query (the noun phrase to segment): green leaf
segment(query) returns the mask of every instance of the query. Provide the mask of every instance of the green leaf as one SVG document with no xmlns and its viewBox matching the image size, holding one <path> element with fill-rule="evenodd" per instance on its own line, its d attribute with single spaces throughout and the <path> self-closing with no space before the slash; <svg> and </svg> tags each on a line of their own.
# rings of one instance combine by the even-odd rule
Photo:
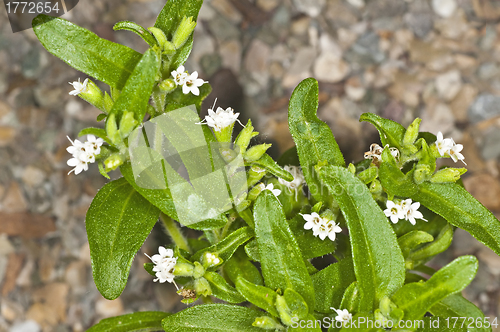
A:
<svg viewBox="0 0 500 332">
<path fill-rule="evenodd" d="M 143 40 L 147 42 L 150 47 L 158 46 L 158 44 L 156 40 L 152 34 L 146 29 L 139 25 L 134 22 L 128 21 L 120 21 L 113 26 L 113 30 L 127 30 L 135 33 L 140 36 Z"/>
<path fill-rule="evenodd" d="M 183 17 L 193 17 L 193 21 L 196 21 L 198 16 L 199 11 L 203 3 L 203 0 L 168 0 L 167 2 L 158 16 L 154 26 L 161 29 L 165 34 L 168 40 L 172 39 L 173 35 L 180 23 Z"/>
<path fill-rule="evenodd" d="M 312 282 L 305 265 L 298 245 L 286 221 L 283 211 L 279 202 L 275 196 L 268 190 L 264 190 L 258 197 L 255 203 L 254 209 L 255 233 L 259 249 L 261 266 L 266 286 L 276 290 L 290 288 L 296 291 L 303 297 L 311 311 L 314 309 L 314 290 Z"/>
<path fill-rule="evenodd" d="M 295 89 L 290 98 L 288 119 L 290 132 L 295 142 L 298 154 L 304 175 L 310 191 L 314 198 L 319 201 L 325 201 L 321 192 L 321 185 L 314 173 L 314 167 L 320 162 L 326 162 L 333 165 L 344 166 L 345 162 L 342 154 L 328 125 L 317 118 L 316 114 L 318 106 L 318 83 L 314 78 L 309 78 L 302 81 Z"/>
<path fill-rule="evenodd" d="M 448 296 L 461 291 L 471 282 L 477 272 L 478 262 L 474 256 L 463 256 L 456 259 L 435 273 L 430 279 L 425 282 L 411 283 L 405 285 L 395 293 L 392 299 L 399 309 L 404 311 L 404 319 L 409 320 L 420 319 L 434 305 Z"/>
<path fill-rule="evenodd" d="M 192 256 L 192 261 L 199 260 L 205 252 L 217 253 L 219 257 L 224 262 L 228 261 L 236 250 L 242 245 L 252 238 L 253 238 L 254 234 L 253 230 L 248 227 L 242 227 L 228 235 L 228 236 L 216 244 L 204 249 L 199 251 Z"/>
<path fill-rule="evenodd" d="M 276 176 L 276 177 L 284 179 L 286 181 L 293 181 L 293 176 L 282 168 L 266 153 L 261 158 L 254 162 L 252 163 L 254 164 L 265 169 L 270 173 Z"/>
<path fill-rule="evenodd" d="M 158 331 L 162 329 L 161 320 L 170 315 L 169 313 L 153 311 L 145 312 L 138 312 L 130 314 L 114 317 L 103 319 L 98 323 L 86 331 L 89 332 L 131 332 L 135 331 L 139 332 Z"/>
<path fill-rule="evenodd" d="M 249 258 L 254 261 L 260 262 L 260 255 L 257 240 L 254 239 L 245 245 L 244 249 Z"/>
<path fill-rule="evenodd" d="M 450 224 L 446 224 L 434 241 L 429 243 L 414 251 L 410 253 L 409 258 L 410 259 L 418 264 L 424 263 L 436 255 L 448 249 L 451 244 L 453 237 L 453 228 Z"/>
<path fill-rule="evenodd" d="M 155 83 L 155 78 L 159 69 L 159 60 L 154 50 L 150 48 L 146 51 L 128 79 L 120 95 L 113 105 L 113 107 L 110 113 L 115 113 L 119 122 L 121 113 L 124 111 L 134 112 L 137 121 L 142 122 L 150 99 L 153 87 Z"/>
<path fill-rule="evenodd" d="M 387 144 L 392 147 L 395 147 L 401 150 L 401 146 L 406 130 L 403 126 L 396 122 L 388 119 L 385 119 L 375 114 L 371 113 L 363 113 L 360 117 L 360 121 L 366 121 L 372 123 L 376 127 L 379 132 L 381 140 L 383 147 Z"/>
<path fill-rule="evenodd" d="M 361 297 L 358 286 L 358 282 L 354 281 L 347 288 L 344 293 L 342 299 L 340 306 L 341 309 L 346 309 L 351 313 L 355 313 L 359 311 L 359 309 L 360 297 Z"/>
<path fill-rule="evenodd" d="M 293 147 L 284 152 L 277 161 L 278 165 L 283 166 L 291 165 L 296 166 L 300 166 L 300 163 L 298 155 L 296 146 L 293 146 Z"/>
<path fill-rule="evenodd" d="M 134 188 L 138 192 L 152 204 L 158 208 L 164 213 L 176 220 L 178 220 L 177 211 L 176 213 L 175 205 L 166 181 L 165 182 L 166 189 L 148 189 L 140 187 L 136 183 L 130 161 L 120 166 L 120 171 L 124 177 Z M 186 226 L 190 228 L 200 230 L 209 230 L 223 227 L 227 222 L 227 220 L 223 214 L 217 219 L 209 219 L 192 224 Z M 153 170 L 147 169 L 143 172 L 148 172 Z M 149 178 L 156 178 L 158 177 L 152 176 Z"/>
<path fill-rule="evenodd" d="M 492 332 L 492 327 L 484 327 L 484 325 L 488 325 L 488 323 L 484 324 L 486 319 L 482 311 L 472 303 L 459 294 L 455 294 L 447 297 L 430 308 L 429 310 L 434 316 L 438 316 L 442 318 L 441 324 L 445 325 L 444 319 L 450 318 L 450 326 L 452 326 L 455 319 L 452 317 L 467 317 L 466 325 L 470 324 L 470 317 L 475 321 L 472 325 L 468 326 L 467 330 L 471 332 Z M 478 320 L 482 322 L 482 324 L 475 324 Z M 461 320 L 456 323 L 461 325 Z"/>
<path fill-rule="evenodd" d="M 210 284 L 212 292 L 212 295 L 224 301 L 231 303 L 240 303 L 245 301 L 245 299 L 234 287 L 230 286 L 222 276 L 215 272 L 207 271 L 204 276 L 205 280 L 206 278 Z"/>
<path fill-rule="evenodd" d="M 115 88 L 122 89 L 126 81 L 141 58 L 141 54 L 128 47 L 100 38 L 95 34 L 68 21 L 63 19 L 40 14 L 33 21 L 33 29 L 37 37 L 41 43 L 49 52 L 62 60 L 72 67 L 89 75 Z"/>
<path fill-rule="evenodd" d="M 255 266 L 246 256 L 240 249 L 226 263 L 223 267 L 224 271 L 231 281 L 235 283 L 238 277 L 241 277 L 256 285 L 264 285 L 262 277 L 259 270 Z"/>
<path fill-rule="evenodd" d="M 323 269 L 311 276 L 311 277 L 315 291 L 316 301 L 315 300 L 316 305 L 315 310 L 320 312 L 327 313 L 331 313 L 331 306 L 337 309 L 339 308 L 345 291 L 355 280 L 353 262 L 351 257 L 346 257 L 346 258 Z"/>
<path fill-rule="evenodd" d="M 500 255 L 500 222 L 494 215 L 463 188 L 459 184 L 453 183 L 440 184 L 425 182 L 418 186 L 418 191 L 410 197 L 446 219 L 451 224 L 467 231 L 478 240 L 483 243 L 491 249 L 498 255 Z"/>
<path fill-rule="evenodd" d="M 263 330 L 252 325 L 256 318 L 263 316 L 261 311 L 255 310 L 240 306 L 220 304 L 207 304 L 205 305 L 197 305 L 186 309 L 165 318 L 162 322 L 163 329 L 167 332 L 259 332 Z"/>
<path fill-rule="evenodd" d="M 159 215 L 159 210 L 142 197 L 123 177 L 109 183 L 99 190 L 92 202 L 86 216 L 86 228 L 90 249 L 94 281 L 101 294 L 108 299 L 115 299 L 120 295 L 126 284 L 129 272 L 134 256 L 140 248 L 155 224 Z"/>
<path fill-rule="evenodd" d="M 433 241 L 435 239 L 428 233 L 423 231 L 415 230 L 405 234 L 398 238 L 398 243 L 402 251 L 405 260 L 409 255 L 411 251 L 421 244 Z"/>
<path fill-rule="evenodd" d="M 298 214 L 289 221 L 289 226 L 298 244 L 301 251 L 303 258 L 308 259 L 318 257 L 334 252 L 336 248 L 336 243 L 328 239 L 322 240 L 318 237 L 314 236 L 312 230 L 305 230 L 304 227 L 305 221 L 302 216 L 303 215 Z"/>
<path fill-rule="evenodd" d="M 84 129 L 79 132 L 78 137 L 91 134 L 101 138 L 109 144 L 112 144 L 107 136 L 106 132 L 104 129 L 100 128 L 89 127 Z"/>
<path fill-rule="evenodd" d="M 389 296 L 403 285 L 405 275 L 404 260 L 395 235 L 385 215 L 373 198 L 365 184 L 344 168 L 335 166 L 325 166 L 318 171 L 323 184 L 332 192 L 336 194 L 335 198 L 339 205 L 345 218 L 349 230 L 355 274 L 361 294 L 360 311 L 372 311 L 384 296 Z"/>
<path fill-rule="evenodd" d="M 275 317 L 279 316 L 278 312 L 276 309 L 276 303 L 277 295 L 275 291 L 269 288 L 264 286 L 256 285 L 240 276 L 235 282 L 236 288 L 244 297 L 248 301 L 258 307 L 264 310 L 270 314 Z"/>
</svg>

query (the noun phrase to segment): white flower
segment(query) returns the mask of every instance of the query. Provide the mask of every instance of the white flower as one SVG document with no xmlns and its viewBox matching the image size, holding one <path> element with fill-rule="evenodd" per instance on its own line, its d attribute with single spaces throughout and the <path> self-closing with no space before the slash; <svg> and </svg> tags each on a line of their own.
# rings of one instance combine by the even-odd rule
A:
<svg viewBox="0 0 500 332">
<path fill-rule="evenodd" d="M 387 217 L 390 217 L 391 222 L 395 224 L 396 223 L 401 219 L 405 219 L 404 211 L 403 210 L 401 206 L 402 205 L 397 204 L 390 200 L 388 200 L 386 204 L 387 208 L 384 212 Z"/>
<path fill-rule="evenodd" d="M 427 220 L 423 218 L 423 214 L 417 210 L 420 206 L 420 202 L 411 203 L 411 199 L 408 199 L 409 203 L 404 207 L 406 207 L 405 214 L 405 219 L 411 221 L 409 222 L 413 225 L 417 224 L 415 219 L 421 219 L 425 221 L 427 221 Z"/>
<path fill-rule="evenodd" d="M 285 179 L 278 178 L 279 183 L 286 186 L 287 187 L 291 190 L 295 190 L 305 183 L 305 179 L 302 171 L 300 167 L 296 166 L 286 165 L 288 166 L 284 166 L 284 169 L 290 173 L 291 173 L 294 179 L 290 182 L 283 180 Z"/>
<path fill-rule="evenodd" d="M 397 160 L 399 159 L 399 157 L 400 153 L 398 149 L 394 147 L 390 147 L 390 152 L 393 157 Z"/>
<path fill-rule="evenodd" d="M 172 255 L 174 254 L 172 249 L 167 249 L 160 245 L 159 250 L 159 254 L 156 254 L 151 257 L 146 254 L 145 255 L 156 265 L 153 267 L 153 271 L 156 272 L 156 279 L 154 279 L 154 282 L 158 281 L 163 284 L 166 280 L 171 283 L 174 282 L 174 277 L 173 273 L 175 268 L 176 262 L 176 258 Z"/>
<path fill-rule="evenodd" d="M 450 151 L 449 150 L 453 147 L 454 143 L 452 139 L 446 138 L 448 139 L 443 139 L 443 135 L 442 132 L 438 132 L 437 137 L 437 139 L 435 143 L 439 153 L 442 157 L 443 156 Z"/>
<path fill-rule="evenodd" d="M 370 145 L 370 151 L 364 153 L 364 158 L 367 159 L 371 159 L 375 161 L 376 162 L 380 161 L 382 152 L 383 152 L 383 148 L 381 147 L 377 144 L 374 143 Z"/>
<path fill-rule="evenodd" d="M 68 174 L 74 171 L 75 175 L 88 170 L 88 163 L 94 163 L 96 156 L 100 153 L 101 147 L 104 141 L 100 138 L 97 138 L 93 135 L 89 134 L 87 137 L 87 141 L 84 143 L 76 139 L 73 142 L 68 136 L 67 138 L 73 144 L 65 150 L 72 154 L 72 158 L 67 161 L 68 166 L 75 167 Z"/>
<path fill-rule="evenodd" d="M 321 240 L 323 240 L 328 236 L 331 241 L 335 241 L 336 237 L 336 233 L 340 233 L 342 230 L 333 220 L 329 220 L 325 218 L 321 218 L 321 222 L 318 229 L 318 235 Z"/>
<path fill-rule="evenodd" d="M 189 75 L 188 74 L 185 70 L 185 67 L 182 65 L 178 67 L 177 70 L 172 71 L 171 74 L 174 79 L 175 84 L 178 85 L 184 85 Z"/>
<path fill-rule="evenodd" d="M 241 123 L 238 119 L 239 113 L 234 113 L 234 111 L 230 106 L 225 110 L 220 107 L 218 107 L 215 113 L 212 109 L 208 109 L 208 115 L 204 118 L 205 123 L 203 122 L 197 123 L 200 124 L 207 124 L 209 127 L 214 128 L 215 131 L 220 132 L 222 129 L 232 125 L 237 121 L 241 124 Z"/>
<path fill-rule="evenodd" d="M 340 310 L 341 309 L 336 309 L 332 307 L 330 309 L 334 310 L 337 314 L 336 318 L 336 321 L 342 322 L 344 324 L 349 322 L 352 318 L 352 314 L 346 309 Z"/>
<path fill-rule="evenodd" d="M 216 265 L 220 263 L 220 258 L 216 255 L 212 253 L 206 253 L 205 256 L 205 258 L 208 264 L 209 265 L 211 266 Z"/>
<path fill-rule="evenodd" d="M 304 229 L 308 230 L 311 229 L 313 230 L 313 235 L 317 237 L 319 230 L 319 228 L 322 222 L 322 218 L 320 217 L 318 213 L 314 212 L 310 214 L 301 214 L 303 218 L 306 222 L 304 225 Z"/>
<path fill-rule="evenodd" d="M 268 190 L 272 192 L 272 194 L 276 197 L 280 195 L 281 194 L 281 190 L 279 189 L 274 189 L 274 185 L 271 183 L 267 185 L 264 189 L 264 190 Z"/>
<path fill-rule="evenodd" d="M 81 93 L 85 93 L 87 91 L 88 79 L 88 78 L 85 79 L 82 85 L 81 81 L 80 83 L 80 78 L 78 78 L 78 81 L 73 82 L 69 82 L 70 86 L 71 84 L 75 90 L 74 90 L 68 93 L 71 95 L 73 95 L 75 96 Z"/>
<path fill-rule="evenodd" d="M 448 153 L 454 162 L 456 162 L 459 160 L 463 162 L 466 166 L 466 164 L 464 160 L 464 156 L 459 152 L 463 149 L 463 145 L 461 144 L 455 144 L 448 152 Z"/>
<path fill-rule="evenodd" d="M 198 75 L 197 70 L 190 75 L 186 78 L 185 82 L 182 87 L 182 92 L 185 94 L 189 94 L 190 92 L 197 96 L 199 95 L 199 87 L 206 83 L 203 79 L 198 78 Z"/>
</svg>

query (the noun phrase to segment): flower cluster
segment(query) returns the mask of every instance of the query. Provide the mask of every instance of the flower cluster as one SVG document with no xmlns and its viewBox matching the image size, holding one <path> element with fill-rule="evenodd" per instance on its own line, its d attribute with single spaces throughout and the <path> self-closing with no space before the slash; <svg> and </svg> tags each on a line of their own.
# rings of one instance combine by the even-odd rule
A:
<svg viewBox="0 0 500 332">
<path fill-rule="evenodd" d="M 452 158 L 454 162 L 461 161 L 466 165 L 464 160 L 464 156 L 459 152 L 463 149 L 463 145 L 459 144 L 456 144 L 452 138 L 448 138 L 444 139 L 442 133 L 438 131 L 437 138 L 435 144 L 437 148 L 440 155 L 443 156 L 447 155 Z"/>
<path fill-rule="evenodd" d="M 278 179 L 279 183 L 285 186 L 292 191 L 298 189 L 301 185 L 305 183 L 305 179 L 302 171 L 300 167 L 296 166 L 284 166 L 284 169 L 290 173 L 291 173 L 294 179 L 290 182 L 280 178 Z"/>
<path fill-rule="evenodd" d="M 199 87 L 206 83 L 203 79 L 198 78 L 198 74 L 196 70 L 190 75 L 185 71 L 185 67 L 182 65 L 175 70 L 170 73 L 174 79 L 175 84 L 178 86 L 182 86 L 182 93 L 186 94 L 192 93 L 197 96 L 200 94 Z"/>
<path fill-rule="evenodd" d="M 151 257 L 146 254 L 145 255 L 156 265 L 153 267 L 153 271 L 156 272 L 156 279 L 154 279 L 154 282 L 159 281 L 161 284 L 167 281 L 170 283 L 174 283 L 174 273 L 173 275 L 177 259 L 172 255 L 174 254 L 172 249 L 167 249 L 162 246 L 160 246 L 158 250 L 160 254 L 156 254 Z"/>
<path fill-rule="evenodd" d="M 234 111 L 230 106 L 225 110 L 219 106 L 215 112 L 213 110 L 215 107 L 215 103 L 213 108 L 208 110 L 208 114 L 203 121 L 198 124 L 206 124 L 213 129 L 218 132 L 227 127 L 233 125 L 237 121 L 243 126 L 238 119 L 239 113 L 234 113 Z"/>
<path fill-rule="evenodd" d="M 72 158 L 67 161 L 68 166 L 75 167 L 68 174 L 74 171 L 76 175 L 82 172 L 82 170 L 88 171 L 88 163 L 94 163 L 96 156 L 100 154 L 101 148 L 102 143 L 103 145 L 103 139 L 97 138 L 93 135 L 89 134 L 87 137 L 87 141 L 83 143 L 76 139 L 73 141 L 68 137 L 72 145 L 65 150 L 72 154 Z"/>
<path fill-rule="evenodd" d="M 331 241 L 335 241 L 336 237 L 336 233 L 340 233 L 342 231 L 341 227 L 332 220 L 326 218 L 322 218 L 318 213 L 314 212 L 311 214 L 301 214 L 306 222 L 304 225 L 304 229 L 308 230 L 312 228 L 314 236 L 319 236 L 320 239 L 323 240 L 328 236 Z"/>
<path fill-rule="evenodd" d="M 80 81 L 80 78 L 78 78 L 78 81 L 73 82 L 69 82 L 69 84 L 73 86 L 74 90 L 68 93 L 71 95 L 75 96 L 81 93 L 83 93 L 87 92 L 88 82 L 89 81 L 87 77 L 82 84 Z"/>
<path fill-rule="evenodd" d="M 374 143 L 370 145 L 370 151 L 364 153 L 364 158 L 367 159 L 372 159 L 375 164 L 381 163 L 380 162 L 382 153 L 386 147 L 387 148 L 389 148 L 391 154 L 396 160 L 399 159 L 399 151 L 397 148 L 393 147 L 388 147 L 388 145 L 384 148 L 383 148 L 377 144 Z"/>
<path fill-rule="evenodd" d="M 411 199 L 407 199 L 398 203 L 388 200 L 386 204 L 387 209 L 384 212 L 386 216 L 390 218 L 391 222 L 395 224 L 401 219 L 409 220 L 412 225 L 416 225 L 416 219 L 421 219 L 427 222 L 427 220 L 423 218 L 423 214 L 417 210 L 420 206 L 420 204 L 418 201 L 413 203 Z"/>
</svg>

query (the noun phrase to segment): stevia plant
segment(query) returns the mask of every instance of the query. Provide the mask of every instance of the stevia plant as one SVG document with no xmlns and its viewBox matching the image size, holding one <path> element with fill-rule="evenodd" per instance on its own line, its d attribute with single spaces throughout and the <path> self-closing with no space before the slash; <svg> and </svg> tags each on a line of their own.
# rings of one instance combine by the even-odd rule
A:
<svg viewBox="0 0 500 332">
<path fill-rule="evenodd" d="M 70 94 L 82 98 L 102 111 L 96 120 L 105 122 L 104 128 L 86 128 L 77 136 L 87 136 L 86 141 L 71 140 L 69 165 L 75 174 L 85 171 L 95 162 L 106 179 L 110 171 L 119 170 L 123 176 L 106 184 L 96 195 L 87 213 L 86 226 L 90 246 L 94 281 L 101 294 L 108 299 L 116 299 L 125 287 L 133 259 L 159 218 L 173 243 L 162 245 L 143 267 L 153 276 L 151 280 L 176 288 L 187 308 L 178 313 L 142 312 L 102 320 L 89 331 L 260 331 L 264 330 L 345 331 L 491 331 L 497 319 L 487 317 L 473 304 L 459 294 L 477 274 L 478 262 L 474 256 L 461 256 L 437 271 L 425 264 L 449 247 L 456 227 L 464 229 L 500 255 L 500 222 L 462 187 L 460 178 L 466 168 L 436 168 L 436 158 L 448 158 L 465 163 L 461 145 L 448 138 L 419 131 L 420 118 L 407 127 L 368 112 L 359 118 L 374 125 L 380 133 L 381 145 L 373 143 L 359 163 L 347 165 L 329 127 L 316 116 L 318 104 L 318 84 L 312 77 L 302 81 L 291 95 L 289 106 L 289 128 L 296 145 L 275 162 L 266 152 L 269 144 L 251 145 L 251 139 L 257 135 L 250 120 L 243 126 L 234 110 L 211 107 L 204 119 L 198 118 L 202 102 L 212 89 L 195 71 L 189 74 L 183 66 L 193 46 L 193 32 L 203 0 L 168 0 L 154 26 L 147 29 L 128 21 L 116 23 L 114 30 L 129 30 L 141 36 L 150 47 L 144 54 L 100 38 L 91 32 L 62 19 L 41 15 L 33 21 L 34 32 L 46 49 L 76 69 L 108 85 L 109 91 L 104 92 L 89 78 L 71 83 L 74 89 Z M 185 238 L 185 228 L 192 228 L 196 238 Z M 234 125 L 243 127 L 238 136 L 233 138 Z M 227 191 L 227 198 L 216 200 L 221 191 Z M 176 172 L 183 165 L 188 176 Z M 242 176 L 243 182 L 232 181 Z"/>
</svg>

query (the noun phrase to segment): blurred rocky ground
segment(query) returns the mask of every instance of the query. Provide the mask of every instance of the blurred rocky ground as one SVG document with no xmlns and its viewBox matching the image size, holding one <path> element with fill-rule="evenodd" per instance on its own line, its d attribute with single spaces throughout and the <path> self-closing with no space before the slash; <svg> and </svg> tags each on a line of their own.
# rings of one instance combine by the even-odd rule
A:
<svg viewBox="0 0 500 332">
<path fill-rule="evenodd" d="M 186 66 L 212 83 L 219 106 L 232 106 L 245 119 L 251 117 L 264 140 L 273 142 L 275 156 L 293 145 L 287 126 L 287 103 L 293 89 L 302 79 L 312 76 L 320 81 L 319 117 L 330 125 L 348 161 L 358 161 L 378 137 L 372 125 L 357 122 L 361 112 L 373 112 L 408 125 L 415 117 L 422 117 L 422 129 L 436 133 L 440 131 L 463 145 L 468 171 L 463 184 L 486 206 L 500 215 L 499 157 L 500 151 L 500 2 L 492 0 L 206 0 L 201 12 L 192 55 Z M 80 175 L 68 175 L 67 135 L 74 137 L 83 127 L 103 125 L 95 121 L 97 110 L 67 93 L 73 89 L 66 83 L 85 77 L 45 51 L 30 30 L 12 34 L 4 7 L 0 7 L 0 331 L 82 331 L 100 319 L 139 310 L 177 311 L 183 308 L 173 286 L 155 284 L 141 266 L 148 259 L 141 253 L 134 260 L 129 283 L 122 296 L 114 301 L 103 300 L 93 284 L 84 221 L 85 212 L 97 190 L 106 182 L 94 167 Z M 164 0 L 83 1 L 64 17 L 108 39 L 144 51 L 147 45 L 135 35 L 126 31 L 113 32 L 112 25 L 119 20 L 133 20 L 145 27 L 152 26 Z M 500 258 L 462 231 L 457 231 L 451 249 L 433 262 L 434 266 L 444 265 L 458 255 L 473 254 L 481 260 L 478 276 L 463 293 L 492 317 L 500 316 Z M 156 229 L 140 252 L 153 253 L 164 238 Z"/>
</svg>

